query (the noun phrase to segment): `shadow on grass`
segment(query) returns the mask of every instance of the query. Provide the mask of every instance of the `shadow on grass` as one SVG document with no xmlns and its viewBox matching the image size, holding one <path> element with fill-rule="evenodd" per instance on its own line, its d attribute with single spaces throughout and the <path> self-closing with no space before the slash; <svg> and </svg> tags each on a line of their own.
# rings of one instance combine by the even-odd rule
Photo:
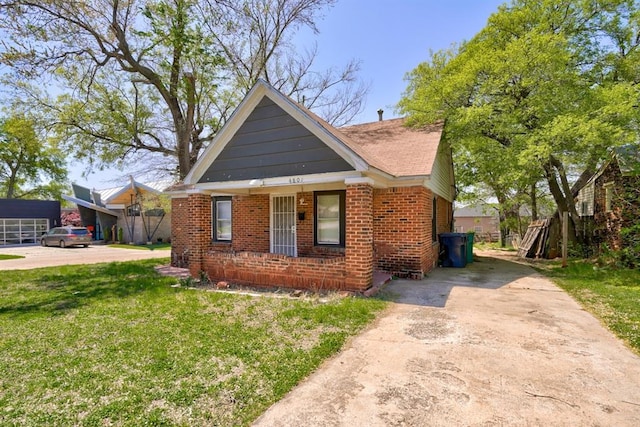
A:
<svg viewBox="0 0 640 427">
<path fill-rule="evenodd" d="M 133 295 L 159 291 L 167 288 L 172 279 L 158 275 L 153 266 L 157 264 L 157 259 L 131 262 L 116 262 L 104 264 L 56 267 L 18 272 L 4 272 L 0 284 L 0 314 L 21 315 L 60 315 L 98 300 L 104 300 L 112 298 L 127 298 Z"/>
</svg>

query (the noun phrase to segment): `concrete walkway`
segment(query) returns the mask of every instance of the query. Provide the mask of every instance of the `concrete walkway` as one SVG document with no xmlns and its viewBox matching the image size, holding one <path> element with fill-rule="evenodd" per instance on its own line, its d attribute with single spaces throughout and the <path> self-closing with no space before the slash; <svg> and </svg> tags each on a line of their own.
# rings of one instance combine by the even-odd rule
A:
<svg viewBox="0 0 640 427">
<path fill-rule="evenodd" d="M 154 251 L 134 249 L 117 248 L 106 245 L 91 245 L 87 248 L 81 247 L 69 247 L 65 248 L 53 247 L 42 247 L 38 245 L 32 246 L 0 247 L 0 254 L 6 254 L 19 255 L 25 257 L 18 259 L 0 260 L 0 271 L 5 270 L 28 269 L 65 265 L 90 264 L 94 263 L 120 261 L 129 261 L 156 258 L 171 258 L 171 250 L 154 250 Z"/>
<path fill-rule="evenodd" d="M 341 353 L 329 361 L 257 420 L 255 426 L 571 426 L 640 426 L 640 358 L 602 327 L 598 320 L 583 310 L 572 298 L 527 266 L 482 256 L 465 269 L 438 269 L 422 281 L 393 281 L 386 289 L 395 295 L 395 302 L 372 327 L 351 341 Z"/>
</svg>

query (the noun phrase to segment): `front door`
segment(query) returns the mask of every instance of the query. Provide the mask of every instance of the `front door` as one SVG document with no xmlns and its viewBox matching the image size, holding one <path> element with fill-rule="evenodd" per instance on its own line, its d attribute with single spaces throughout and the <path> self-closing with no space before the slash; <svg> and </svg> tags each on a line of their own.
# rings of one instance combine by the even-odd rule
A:
<svg viewBox="0 0 640 427">
<path fill-rule="evenodd" d="M 287 196 L 272 196 L 271 201 L 271 252 L 291 256 L 297 256 L 296 243 L 296 199 L 294 194 Z"/>
</svg>

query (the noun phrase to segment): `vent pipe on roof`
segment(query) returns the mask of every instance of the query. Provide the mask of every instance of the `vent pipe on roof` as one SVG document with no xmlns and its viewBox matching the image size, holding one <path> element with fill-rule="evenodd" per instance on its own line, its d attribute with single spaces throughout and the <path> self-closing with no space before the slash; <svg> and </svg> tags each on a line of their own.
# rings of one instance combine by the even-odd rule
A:
<svg viewBox="0 0 640 427">
<path fill-rule="evenodd" d="M 383 116 L 384 110 L 381 109 L 377 110 L 377 112 L 379 117 L 379 121 L 382 121 L 383 120 Z"/>
</svg>

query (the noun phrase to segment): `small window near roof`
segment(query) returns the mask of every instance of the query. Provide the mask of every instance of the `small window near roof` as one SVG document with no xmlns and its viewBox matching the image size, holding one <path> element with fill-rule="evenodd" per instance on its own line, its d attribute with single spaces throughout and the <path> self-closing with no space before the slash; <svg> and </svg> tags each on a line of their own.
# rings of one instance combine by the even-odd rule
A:
<svg viewBox="0 0 640 427">
<path fill-rule="evenodd" d="M 345 212 L 345 191 L 328 191 L 326 192 L 316 192 L 314 205 L 315 215 L 315 245 L 345 246 L 345 225 L 346 221 Z"/>
<path fill-rule="evenodd" d="M 224 197 L 214 197 L 213 202 L 213 239 L 216 241 L 231 241 L 232 237 L 232 204 L 231 197 L 226 196 Z"/>
</svg>

